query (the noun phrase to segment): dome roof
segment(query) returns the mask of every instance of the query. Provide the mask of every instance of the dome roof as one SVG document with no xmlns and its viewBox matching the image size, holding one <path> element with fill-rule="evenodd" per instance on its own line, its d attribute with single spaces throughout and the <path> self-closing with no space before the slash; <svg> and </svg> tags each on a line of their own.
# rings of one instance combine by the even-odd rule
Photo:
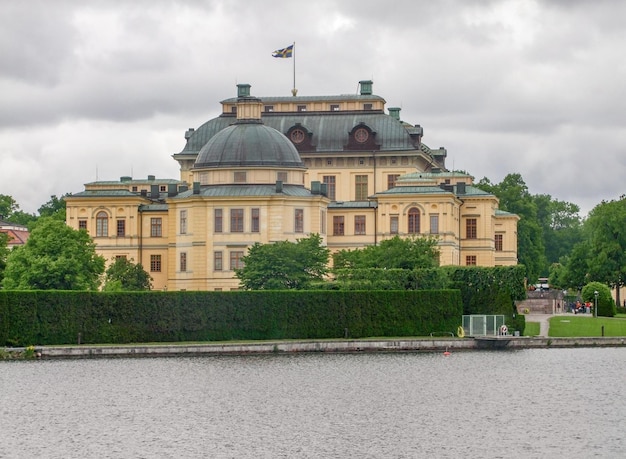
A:
<svg viewBox="0 0 626 459">
<path fill-rule="evenodd" d="M 304 168 L 304 165 L 295 146 L 280 132 L 257 121 L 245 120 L 247 121 L 238 121 L 215 134 L 200 150 L 193 169 L 228 167 L 289 167 Z"/>
</svg>

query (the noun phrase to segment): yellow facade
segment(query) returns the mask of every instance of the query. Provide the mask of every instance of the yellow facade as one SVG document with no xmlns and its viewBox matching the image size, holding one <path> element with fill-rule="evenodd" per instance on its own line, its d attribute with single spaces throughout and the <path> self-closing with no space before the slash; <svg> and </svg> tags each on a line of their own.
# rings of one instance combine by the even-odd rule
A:
<svg viewBox="0 0 626 459">
<path fill-rule="evenodd" d="M 371 82 L 363 81 L 361 95 L 343 96 L 254 98 L 249 95 L 249 85 L 239 85 L 238 98 L 222 101 L 222 115 L 185 134 L 187 146 L 173 158 L 180 164 L 180 180 L 158 179 L 150 175 L 146 181 L 123 177 L 118 181 L 88 183 L 84 191 L 67 198 L 67 223 L 74 228 L 85 228 L 93 237 L 99 251 L 109 262 L 120 255 L 141 263 L 152 277 L 154 289 L 187 290 L 227 290 L 239 288 L 233 269 L 241 265 L 241 258 L 253 244 L 297 239 L 318 233 L 332 252 L 357 249 L 396 236 L 431 235 L 439 240 L 441 265 L 499 266 L 517 264 L 517 215 L 499 211 L 497 197 L 473 187 L 471 175 L 448 172 L 445 166 L 446 149 L 432 150 L 422 143 L 423 128 L 400 121 L 398 108 L 389 109 L 389 115 L 384 113 L 385 100 L 371 93 Z"/>
</svg>

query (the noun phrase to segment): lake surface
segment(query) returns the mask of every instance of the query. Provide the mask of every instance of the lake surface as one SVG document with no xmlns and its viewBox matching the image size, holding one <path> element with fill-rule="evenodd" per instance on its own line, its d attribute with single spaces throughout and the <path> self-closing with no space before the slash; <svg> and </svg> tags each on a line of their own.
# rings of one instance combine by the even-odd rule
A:
<svg viewBox="0 0 626 459">
<path fill-rule="evenodd" d="M 131 359 L 15 361 L 0 362 L 0 458 L 485 458 L 626 458 L 626 348 L 578 348 L 489 352 L 454 352 L 447 357 L 440 353 L 328 354 Z"/>
</svg>

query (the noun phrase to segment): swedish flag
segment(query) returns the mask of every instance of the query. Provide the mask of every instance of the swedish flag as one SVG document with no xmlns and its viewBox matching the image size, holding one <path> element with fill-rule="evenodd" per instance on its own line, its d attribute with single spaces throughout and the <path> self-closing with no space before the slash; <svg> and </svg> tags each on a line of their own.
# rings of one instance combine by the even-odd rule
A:
<svg viewBox="0 0 626 459">
<path fill-rule="evenodd" d="M 278 58 L 291 58 L 293 54 L 293 50 L 294 46 L 293 44 L 285 48 L 277 50 L 272 53 L 273 57 Z"/>
</svg>

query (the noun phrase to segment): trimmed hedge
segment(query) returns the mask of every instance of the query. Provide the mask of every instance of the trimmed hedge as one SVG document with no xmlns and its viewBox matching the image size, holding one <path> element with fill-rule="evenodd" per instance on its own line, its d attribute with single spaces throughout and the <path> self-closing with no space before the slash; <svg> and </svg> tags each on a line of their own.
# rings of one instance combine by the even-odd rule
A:
<svg viewBox="0 0 626 459">
<path fill-rule="evenodd" d="M 0 343 L 10 346 L 76 344 L 151 342 L 294 339 L 353 338 L 395 336 L 425 336 L 431 333 L 454 332 L 461 323 L 462 310 L 461 295 L 458 290 L 421 290 L 417 291 L 250 291 L 214 292 L 120 292 L 0 291 Z"/>
</svg>

